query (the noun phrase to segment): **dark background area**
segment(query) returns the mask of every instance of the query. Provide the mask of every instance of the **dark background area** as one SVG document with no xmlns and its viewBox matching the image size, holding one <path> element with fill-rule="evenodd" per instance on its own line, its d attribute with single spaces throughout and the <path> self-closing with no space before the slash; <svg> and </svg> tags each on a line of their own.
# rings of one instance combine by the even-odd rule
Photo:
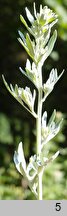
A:
<svg viewBox="0 0 67 216">
<path fill-rule="evenodd" d="M 35 199 L 31 195 L 29 190 L 27 186 L 27 183 L 23 177 L 21 180 L 21 177 L 17 172 L 14 166 L 13 159 L 14 150 L 16 149 L 18 144 L 21 140 L 24 144 L 24 148 L 26 160 L 28 161 L 30 155 L 35 153 L 35 135 L 34 137 L 35 122 L 34 118 L 11 96 L 4 86 L 2 78 L 3 73 L 8 83 L 17 84 L 22 87 L 29 86 L 32 88 L 32 84 L 21 74 L 19 70 L 19 65 L 24 69 L 26 63 L 27 55 L 24 49 L 22 48 L 17 39 L 18 37 L 18 29 L 22 30 L 25 35 L 26 30 L 20 21 L 19 15 L 22 13 L 26 20 L 27 20 L 24 8 L 27 6 L 33 14 L 33 1 L 29 0 L 28 1 L 20 0 L 0 0 L 0 199 Z M 56 85 L 53 91 L 47 99 L 45 104 L 43 108 L 44 109 L 48 111 L 48 119 L 55 107 L 56 111 L 60 111 L 65 115 L 64 125 L 63 129 L 60 135 L 60 140 L 58 137 L 55 141 L 56 146 L 59 148 L 59 145 L 63 149 L 62 156 L 55 164 L 56 168 L 60 169 L 63 175 L 62 184 L 60 182 L 60 191 L 58 195 L 59 184 L 57 190 L 56 188 L 57 194 L 54 190 L 54 180 L 51 167 L 51 172 L 49 175 L 49 168 L 46 174 L 46 179 L 47 183 L 48 191 L 51 187 L 54 195 L 50 196 L 46 188 L 46 194 L 43 198 L 50 199 L 66 199 L 66 189 L 67 179 L 66 181 L 67 162 L 66 157 L 67 157 L 66 153 L 67 149 L 67 123 L 66 119 L 67 107 L 67 0 L 49 0 L 51 1 L 45 0 L 41 0 L 43 1 L 37 0 L 39 1 L 35 1 L 37 10 L 38 11 L 40 4 L 47 5 L 52 9 L 58 14 L 58 22 L 55 26 L 54 29 L 56 28 L 58 32 L 58 37 L 53 51 L 51 55 L 44 64 L 43 69 L 43 77 L 44 83 L 47 79 L 50 71 L 53 67 L 58 69 L 58 73 L 59 75 L 64 68 L 65 70 L 64 74 L 61 79 Z M 52 178 L 53 186 L 49 184 L 49 180 L 50 176 Z M 59 168 L 60 160 L 62 164 L 61 168 Z M 55 146 L 53 150 L 51 146 L 52 153 L 55 150 Z M 61 192 L 63 187 L 64 187 L 63 191 L 65 191 L 64 193 Z"/>
</svg>

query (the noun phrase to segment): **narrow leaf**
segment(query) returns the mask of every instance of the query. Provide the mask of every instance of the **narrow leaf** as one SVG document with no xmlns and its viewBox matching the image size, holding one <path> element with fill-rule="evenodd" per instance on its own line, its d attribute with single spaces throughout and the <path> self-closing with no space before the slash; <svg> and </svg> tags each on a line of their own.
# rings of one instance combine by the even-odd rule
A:
<svg viewBox="0 0 67 216">
<path fill-rule="evenodd" d="M 20 15 L 20 19 L 21 21 L 25 26 L 29 32 L 33 35 L 33 33 L 31 29 L 31 28 L 28 27 L 27 23 L 23 17 L 24 16 Z"/>
<path fill-rule="evenodd" d="M 50 158 L 53 160 L 57 158 L 60 152 L 58 151 Z"/>
<path fill-rule="evenodd" d="M 18 40 L 20 43 L 24 48 L 30 57 L 34 60 L 33 56 L 32 55 L 27 47 L 26 45 L 25 47 L 25 45 L 21 39 L 22 38 L 18 38 Z"/>
<path fill-rule="evenodd" d="M 20 67 L 19 68 L 19 69 L 22 73 L 24 75 L 27 77 L 28 77 L 25 71 Z"/>
<path fill-rule="evenodd" d="M 20 15 L 20 19 L 23 24 L 24 24 L 27 29 L 28 29 L 28 27 L 27 23 L 22 15 Z"/>
<path fill-rule="evenodd" d="M 23 150 L 23 146 L 22 142 L 20 142 L 18 148 L 18 152 L 19 158 L 18 156 L 19 162 L 22 162 L 22 165 L 25 170 L 26 168 L 26 163 Z"/>
<path fill-rule="evenodd" d="M 19 35 L 20 36 L 24 43 L 25 45 L 26 41 L 25 38 L 22 32 L 20 30 L 18 31 Z"/>
<path fill-rule="evenodd" d="M 28 33 L 26 35 L 26 40 L 27 46 L 29 50 L 31 55 L 34 56 L 34 52 L 32 42 Z"/>
<path fill-rule="evenodd" d="M 35 84 L 33 80 L 33 76 L 26 68 L 26 72 L 20 67 L 19 68 L 22 74 L 26 76 L 33 84 Z M 27 74 L 25 73 L 27 72 Z"/>
<path fill-rule="evenodd" d="M 13 88 L 12 84 L 9 85 L 11 86 L 9 87 L 9 86 L 6 81 L 3 75 L 2 74 L 3 81 L 7 89 L 11 94 L 20 104 L 24 106 L 22 101 L 19 97 L 19 100 Z M 10 90 L 10 87 L 12 87 L 11 88 Z"/>
<path fill-rule="evenodd" d="M 34 3 L 34 13 L 36 19 L 37 17 L 36 10 L 35 1 Z"/>
<path fill-rule="evenodd" d="M 48 33 L 47 31 L 44 35 L 45 38 L 44 39 L 43 47 L 46 45 L 50 37 L 50 35 L 51 29 L 49 27 Z"/>
<path fill-rule="evenodd" d="M 29 59 L 27 59 L 26 64 L 26 68 L 31 71 L 31 64 Z"/>
<path fill-rule="evenodd" d="M 27 7 L 24 9 L 26 10 L 26 14 L 28 19 L 31 23 L 31 25 L 34 21 L 34 18 L 31 14 Z"/>
<path fill-rule="evenodd" d="M 18 97 L 18 85 L 16 83 L 15 88 L 15 92 Z"/>
<path fill-rule="evenodd" d="M 14 96 L 13 89 L 13 88 L 12 86 L 12 90 L 11 90 L 4 77 L 4 75 L 2 75 L 3 81 L 8 91 Z"/>
<path fill-rule="evenodd" d="M 57 81 L 60 79 L 64 72 L 64 68 L 63 70 L 59 76 L 58 77 Z"/>
<path fill-rule="evenodd" d="M 53 49 L 54 45 L 56 41 L 57 35 L 57 31 L 55 30 L 52 36 L 49 41 L 47 46 L 45 48 L 45 52 L 43 56 L 41 58 L 41 64 L 43 65 L 44 62 L 48 57 L 51 53 Z"/>
<path fill-rule="evenodd" d="M 33 82 L 30 76 L 26 74 L 27 70 L 26 73 L 20 66 L 19 68 L 22 74 L 26 76 L 29 80 Z"/>
<path fill-rule="evenodd" d="M 28 49 L 25 45 L 21 39 L 22 38 L 18 38 L 18 40 L 24 48 L 26 51 L 27 53 L 28 51 Z"/>
<path fill-rule="evenodd" d="M 50 118 L 48 124 L 48 128 L 50 125 L 54 120 L 56 116 L 56 110 L 54 110 Z"/>
<path fill-rule="evenodd" d="M 51 53 L 52 51 L 57 38 L 57 31 L 55 30 L 52 36 L 49 41 L 48 45 L 48 49 L 47 58 Z"/>
</svg>

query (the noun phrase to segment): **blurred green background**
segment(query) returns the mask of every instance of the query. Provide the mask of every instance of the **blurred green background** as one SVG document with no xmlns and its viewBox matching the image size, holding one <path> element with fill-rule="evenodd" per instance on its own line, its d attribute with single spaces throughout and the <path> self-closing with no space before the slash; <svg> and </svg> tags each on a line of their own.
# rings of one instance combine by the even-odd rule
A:
<svg viewBox="0 0 67 216">
<path fill-rule="evenodd" d="M 35 119 L 13 98 L 6 89 L 3 83 L 2 78 L 2 74 L 4 74 L 6 79 L 8 83 L 17 84 L 22 87 L 27 85 L 33 88 L 32 84 L 21 74 L 19 70 L 19 65 L 24 69 L 27 57 L 26 53 L 17 40 L 18 34 L 18 29 L 22 30 L 25 34 L 26 30 L 20 21 L 19 16 L 21 13 L 27 20 L 24 8 L 27 6 L 33 14 L 33 0 L 0 0 L 0 200 L 12 200 L 12 199 L 16 200 L 18 199 L 33 200 L 36 198 L 31 193 L 29 189 L 26 181 L 17 171 L 14 165 L 13 159 L 14 151 L 17 147 L 19 142 L 22 141 L 24 145 L 24 150 L 27 163 L 31 154 L 35 154 L 35 137 L 34 133 L 35 129 Z M 67 1 L 65 0 L 35 0 L 36 6 L 38 11 L 40 4 L 47 5 L 52 9 L 58 14 L 58 20 L 59 18 L 58 24 L 53 28 L 56 28 L 58 32 L 58 37 L 53 51 L 50 57 L 46 61 L 43 67 L 43 79 L 45 82 L 47 78 L 51 69 L 57 67 L 59 74 L 64 67 L 65 72 L 61 80 L 57 84 L 54 89 L 54 90 L 47 99 L 44 108 L 43 106 L 43 111 L 46 110 L 48 111 L 48 118 L 49 118 L 55 107 L 57 111 L 64 113 L 63 114 L 65 119 L 64 122 L 63 127 L 61 131 L 46 147 L 50 149 L 50 154 L 55 153 L 56 150 L 61 149 L 60 156 L 50 165 L 48 167 L 45 171 L 43 179 L 43 199 L 67 199 L 67 136 L 66 138 L 67 132 L 67 122 L 66 118 L 67 108 L 67 73 L 66 69 L 67 63 Z"/>
</svg>

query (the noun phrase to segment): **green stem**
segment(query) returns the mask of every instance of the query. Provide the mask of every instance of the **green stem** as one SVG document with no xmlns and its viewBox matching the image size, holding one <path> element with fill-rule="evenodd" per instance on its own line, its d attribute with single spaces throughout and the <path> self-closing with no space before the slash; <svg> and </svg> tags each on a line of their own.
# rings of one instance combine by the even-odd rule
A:
<svg viewBox="0 0 67 216">
<path fill-rule="evenodd" d="M 37 132 L 37 139 L 36 137 L 37 145 L 37 154 L 40 158 L 41 146 L 41 123 L 42 109 L 42 73 L 43 72 L 39 71 L 40 77 L 39 76 L 40 83 L 40 87 L 38 93 L 38 107 L 37 116 L 38 116 L 36 120 Z M 42 173 L 41 171 L 38 175 L 38 200 L 42 200 Z"/>
</svg>

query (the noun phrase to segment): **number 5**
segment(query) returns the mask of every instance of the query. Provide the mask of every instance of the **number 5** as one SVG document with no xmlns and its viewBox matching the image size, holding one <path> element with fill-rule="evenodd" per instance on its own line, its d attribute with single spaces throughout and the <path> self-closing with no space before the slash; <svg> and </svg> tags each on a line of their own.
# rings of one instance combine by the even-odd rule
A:
<svg viewBox="0 0 67 216">
<path fill-rule="evenodd" d="M 61 209 L 61 203 L 56 203 L 56 209 L 55 207 L 56 211 L 60 211 Z"/>
</svg>

